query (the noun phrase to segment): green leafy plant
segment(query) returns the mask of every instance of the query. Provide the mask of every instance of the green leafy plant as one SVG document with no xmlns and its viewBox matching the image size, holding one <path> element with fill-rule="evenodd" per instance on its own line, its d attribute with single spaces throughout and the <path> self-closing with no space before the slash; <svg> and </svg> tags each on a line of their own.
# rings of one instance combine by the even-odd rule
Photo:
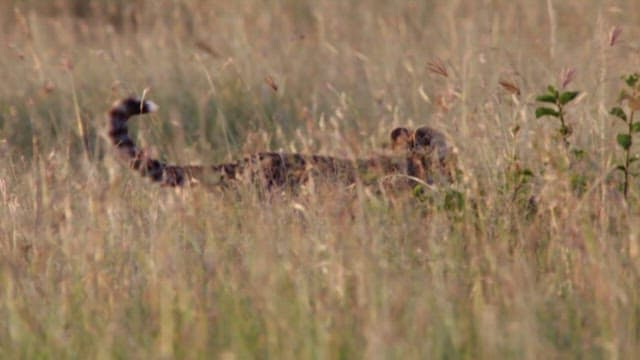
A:
<svg viewBox="0 0 640 360">
<path fill-rule="evenodd" d="M 460 212 L 464 209 L 465 203 L 465 199 L 463 194 L 455 189 L 450 189 L 446 191 L 443 202 L 443 207 L 446 211 L 453 212 Z"/>
<path fill-rule="evenodd" d="M 536 109 L 535 114 L 537 118 L 548 116 L 556 118 L 560 121 L 560 127 L 558 128 L 558 132 L 566 148 L 570 147 L 569 137 L 572 133 L 572 128 L 567 124 L 565 107 L 579 95 L 579 91 L 561 91 L 550 85 L 547 87 L 547 92 L 536 97 L 536 101 L 552 105 L 550 106 L 541 106 Z"/>
<path fill-rule="evenodd" d="M 507 167 L 505 170 L 505 188 L 511 195 L 511 200 L 518 203 L 522 202 L 521 200 L 530 198 L 530 183 L 534 175 L 532 170 L 521 165 L 516 146 L 516 139 L 520 131 L 520 126 L 516 124 L 515 126 L 511 128 L 510 134 L 512 139 L 512 148 L 511 153 Z"/>
<path fill-rule="evenodd" d="M 560 121 L 560 126 L 557 131 L 562 142 L 569 155 L 567 167 L 561 166 L 556 168 L 563 171 L 568 170 L 569 179 L 571 188 L 576 195 L 581 196 L 586 192 L 589 180 L 584 171 L 584 167 L 587 161 L 587 153 L 583 150 L 576 147 L 572 147 L 569 138 L 573 132 L 573 128 L 567 123 L 566 112 L 567 105 L 577 98 L 580 93 L 579 91 L 562 90 L 571 82 L 575 73 L 574 69 L 566 69 L 560 74 L 561 82 L 561 90 L 549 85 L 545 94 L 537 95 L 536 100 L 541 103 L 550 104 L 536 108 L 536 118 L 548 116 L 556 118 Z"/>
<path fill-rule="evenodd" d="M 627 87 L 621 91 L 619 101 L 626 109 L 621 106 L 615 106 L 610 110 L 610 114 L 614 116 L 625 124 L 625 132 L 618 133 L 616 137 L 617 143 L 624 152 L 624 163 L 616 165 L 616 169 L 624 173 L 623 188 L 623 193 L 626 200 L 628 196 L 630 176 L 638 176 L 638 173 L 631 173 L 631 165 L 639 159 L 637 155 L 631 155 L 631 149 L 633 142 L 633 134 L 640 132 L 640 121 L 634 121 L 634 115 L 640 108 L 640 73 L 634 73 L 622 77 Z"/>
</svg>

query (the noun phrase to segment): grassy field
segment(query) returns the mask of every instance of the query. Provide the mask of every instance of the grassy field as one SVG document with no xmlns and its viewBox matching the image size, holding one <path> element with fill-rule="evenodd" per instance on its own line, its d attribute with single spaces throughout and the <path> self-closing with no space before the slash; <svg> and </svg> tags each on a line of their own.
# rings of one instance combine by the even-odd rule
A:
<svg viewBox="0 0 640 360">
<path fill-rule="evenodd" d="M 624 127 L 607 112 L 618 103 L 623 75 L 640 70 L 640 2 L 633 0 L 462 1 L 340 1 L 68 0 L 36 1 L 0 0 L 0 245 L 0 358 L 94 358 L 457 359 L 639 358 L 640 349 L 640 186 L 633 176 L 627 201 L 620 190 L 622 175 L 612 169 L 624 159 L 615 137 Z M 157 187 L 127 169 L 107 142 L 105 114 L 113 100 L 144 92 L 162 108 L 157 115 L 134 119 L 134 138 L 151 153 L 171 162 L 205 164 L 235 159 L 253 151 L 278 150 L 345 156 L 368 156 L 382 151 L 393 126 L 427 124 L 444 131 L 458 152 L 461 180 L 418 196 L 384 197 L 372 189 L 319 188 L 303 195 L 282 195 L 265 201 L 250 187 L 234 193 L 210 192 L 200 188 L 177 190 Z M 550 84 L 559 87 L 571 71 L 575 75 L 566 88 L 582 92 L 567 108 L 571 147 L 584 150 L 580 160 L 556 138 L 557 120 L 535 117 L 536 97 Z M 460 194 L 464 202 L 452 205 L 447 194 Z M 623 32 L 612 40 L 614 26 Z"/>
</svg>

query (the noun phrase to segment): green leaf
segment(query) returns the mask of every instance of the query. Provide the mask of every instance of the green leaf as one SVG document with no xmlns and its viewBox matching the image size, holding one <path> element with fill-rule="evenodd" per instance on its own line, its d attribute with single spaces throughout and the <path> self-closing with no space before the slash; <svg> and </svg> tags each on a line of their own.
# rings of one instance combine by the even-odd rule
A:
<svg viewBox="0 0 640 360">
<path fill-rule="evenodd" d="M 626 123 L 627 119 L 627 116 L 623 109 L 620 107 L 615 107 L 610 110 L 610 114 L 619 118 L 625 121 Z"/>
<path fill-rule="evenodd" d="M 552 116 L 557 117 L 559 116 L 559 112 L 553 109 L 544 107 L 540 107 L 536 109 L 535 114 L 536 118 L 539 118 L 545 116 Z"/>
<path fill-rule="evenodd" d="M 558 92 L 552 85 L 549 85 L 548 88 L 548 93 L 557 98 L 559 93 Z"/>
<path fill-rule="evenodd" d="M 579 174 L 573 174 L 570 181 L 572 190 L 579 196 L 585 193 L 588 184 L 588 180 L 586 176 Z"/>
<path fill-rule="evenodd" d="M 445 195 L 444 202 L 444 206 L 445 210 L 452 211 L 459 211 L 463 210 L 465 203 L 464 195 L 462 193 L 455 190 L 449 190 Z"/>
<path fill-rule="evenodd" d="M 561 93 L 559 96 L 559 102 L 561 105 L 565 105 L 573 100 L 579 95 L 579 91 L 568 91 Z"/>
<path fill-rule="evenodd" d="M 632 131 L 633 132 L 635 133 L 640 132 L 640 122 L 634 122 L 631 127 Z"/>
<path fill-rule="evenodd" d="M 426 191 L 425 187 L 419 184 L 413 188 L 413 195 L 417 200 L 421 202 L 432 203 L 433 201 L 432 197 L 430 192 Z"/>
<path fill-rule="evenodd" d="M 625 77 L 624 79 L 626 83 L 629 87 L 634 87 L 640 78 L 640 75 L 636 73 L 635 73 Z"/>
<path fill-rule="evenodd" d="M 534 175 L 532 171 L 530 169 L 526 168 L 524 169 L 523 169 L 518 172 L 520 176 L 525 177 L 533 177 Z"/>
<path fill-rule="evenodd" d="M 571 152 L 575 157 L 575 158 L 579 160 L 585 157 L 586 153 L 584 150 L 576 148 L 575 148 L 571 150 Z"/>
<path fill-rule="evenodd" d="M 553 103 L 555 104 L 556 102 L 556 98 L 554 95 L 550 94 L 543 94 L 545 95 L 540 95 L 536 97 L 536 101 L 540 102 Z"/>
<path fill-rule="evenodd" d="M 617 165 L 615 169 L 615 170 L 619 170 L 623 172 L 626 172 L 626 167 L 623 165 Z"/>
<path fill-rule="evenodd" d="M 632 140 L 631 135 L 627 134 L 618 134 L 617 137 L 617 142 L 624 150 L 628 150 L 631 146 L 632 144 Z"/>
</svg>

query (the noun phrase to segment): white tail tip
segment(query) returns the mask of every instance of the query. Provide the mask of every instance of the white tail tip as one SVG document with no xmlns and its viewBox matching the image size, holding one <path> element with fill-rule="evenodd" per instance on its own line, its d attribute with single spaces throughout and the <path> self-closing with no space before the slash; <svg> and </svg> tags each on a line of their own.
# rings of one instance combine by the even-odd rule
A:
<svg viewBox="0 0 640 360">
<path fill-rule="evenodd" d="M 155 102 L 149 100 L 145 100 L 145 104 L 147 108 L 148 112 L 154 112 L 158 110 L 159 109 L 158 105 L 154 103 Z"/>
</svg>

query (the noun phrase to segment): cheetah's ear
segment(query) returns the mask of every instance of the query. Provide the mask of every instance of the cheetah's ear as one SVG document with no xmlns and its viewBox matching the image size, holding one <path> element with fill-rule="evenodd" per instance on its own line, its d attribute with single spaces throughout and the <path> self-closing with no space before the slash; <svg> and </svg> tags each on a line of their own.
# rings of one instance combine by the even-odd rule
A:
<svg viewBox="0 0 640 360">
<path fill-rule="evenodd" d="M 413 139 L 413 131 L 403 127 L 399 127 L 392 130 L 390 134 L 391 143 L 393 150 L 402 149 L 407 149 L 412 147 Z"/>
</svg>

